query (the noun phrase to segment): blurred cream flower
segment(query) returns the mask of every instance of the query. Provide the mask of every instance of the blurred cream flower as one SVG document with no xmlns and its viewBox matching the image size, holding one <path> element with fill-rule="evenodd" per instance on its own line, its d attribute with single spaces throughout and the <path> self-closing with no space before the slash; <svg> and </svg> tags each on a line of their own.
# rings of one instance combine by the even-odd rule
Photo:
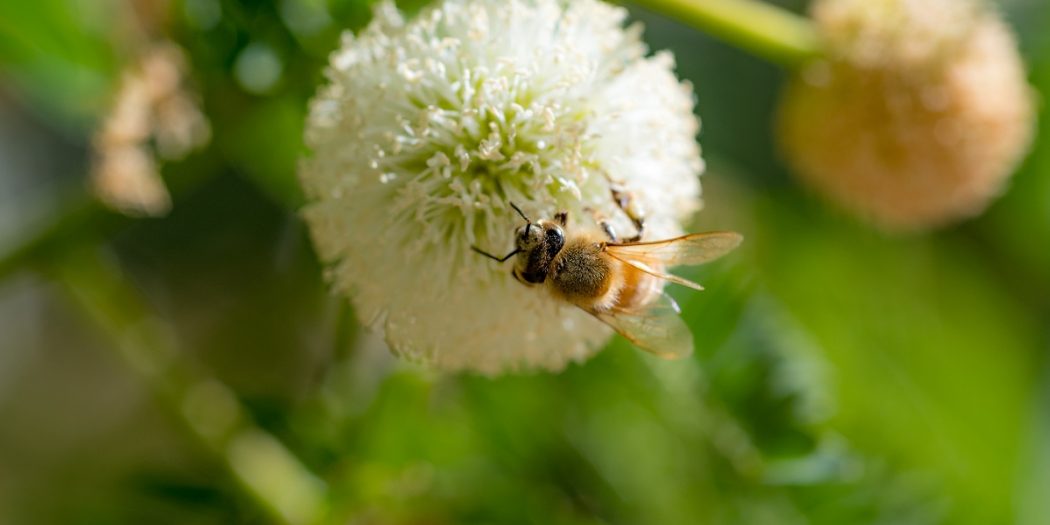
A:
<svg viewBox="0 0 1050 525">
<path fill-rule="evenodd" d="M 94 139 L 96 157 L 91 176 L 93 188 L 100 199 L 110 207 L 130 215 L 158 216 L 167 213 L 171 207 L 170 197 L 158 171 L 154 151 L 164 160 L 177 160 L 210 141 L 210 127 L 190 92 L 183 85 L 186 66 L 183 52 L 175 44 L 164 42 L 151 46 L 138 62 L 124 71 L 112 109 Z"/>
<path fill-rule="evenodd" d="M 509 269 L 470 251 L 471 244 L 497 252 L 512 248 L 512 230 L 521 223 L 507 203 L 514 202 L 538 219 L 566 209 L 575 223 L 591 225 L 595 213 L 608 217 L 621 232 L 634 231 L 610 196 L 611 185 L 630 192 L 647 213 L 646 236 L 667 237 L 681 233 L 680 224 L 698 208 L 700 161 L 691 87 L 675 79 L 671 54 L 647 56 L 638 24 L 623 30 L 626 10 L 593 0 L 446 0 L 406 22 L 389 1 L 381 4 L 372 23 L 358 36 L 346 35 L 341 49 L 331 55 L 327 84 L 313 101 L 305 138 L 313 155 L 303 162 L 300 175 L 310 203 L 303 211 L 334 288 L 350 297 L 361 320 L 383 330 L 388 344 L 397 355 L 449 369 L 469 369 L 485 373 L 538 368 L 557 370 L 588 357 L 607 340 L 612 331 L 585 313 L 514 281 Z"/>
<path fill-rule="evenodd" d="M 783 148 L 797 175 L 810 186 L 844 208 L 890 231 L 931 229 L 980 213 L 1000 191 L 1030 145 L 1034 123 L 1033 99 L 1012 33 L 986 3 L 968 0 L 818 0 L 812 13 L 824 38 L 828 57 L 804 69 L 791 83 L 783 98 L 780 123 Z"/>
</svg>

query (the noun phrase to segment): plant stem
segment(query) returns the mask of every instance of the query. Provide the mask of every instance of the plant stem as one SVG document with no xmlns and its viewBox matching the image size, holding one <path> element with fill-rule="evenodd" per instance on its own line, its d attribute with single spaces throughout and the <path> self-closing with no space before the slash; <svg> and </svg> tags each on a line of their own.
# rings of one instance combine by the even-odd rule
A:
<svg viewBox="0 0 1050 525">
<path fill-rule="evenodd" d="M 820 54 L 820 41 L 814 25 L 806 18 L 759 0 L 633 0 L 636 4 L 671 17 L 708 33 L 779 65 L 792 68 Z"/>
<path fill-rule="evenodd" d="M 326 499 L 324 483 L 312 473 L 274 437 L 253 424 L 232 391 L 220 382 L 188 364 L 179 351 L 171 335 L 147 310 L 136 290 L 125 281 L 118 268 L 103 256 L 98 245 L 77 244 L 54 259 L 52 268 L 72 299 L 113 339 L 116 352 L 155 392 L 158 398 L 202 445 L 221 461 L 244 494 L 275 522 L 288 525 L 317 524 L 324 516 Z"/>
<path fill-rule="evenodd" d="M 0 255 L 0 282 L 21 269 L 27 267 L 29 263 L 37 259 L 61 240 L 71 236 L 74 231 L 78 231 L 96 220 L 102 213 L 101 206 L 84 193 L 65 203 L 57 214 L 37 226 L 30 228 L 30 232 L 13 243 L 13 247 Z"/>
</svg>

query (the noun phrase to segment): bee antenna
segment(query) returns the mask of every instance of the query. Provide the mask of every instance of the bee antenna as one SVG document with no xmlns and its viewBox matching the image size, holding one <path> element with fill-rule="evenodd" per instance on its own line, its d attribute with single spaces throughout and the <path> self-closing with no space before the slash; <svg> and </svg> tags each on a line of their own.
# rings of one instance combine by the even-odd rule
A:
<svg viewBox="0 0 1050 525">
<path fill-rule="evenodd" d="M 512 202 L 508 201 L 509 204 L 526 222 L 531 224 L 531 220 L 525 215 L 519 207 Z"/>
<path fill-rule="evenodd" d="M 504 262 L 514 255 L 521 252 L 521 249 L 516 249 L 508 254 L 502 258 L 489 253 L 480 249 L 475 246 L 471 246 L 471 249 L 477 253 L 484 256 L 501 263 Z"/>
</svg>

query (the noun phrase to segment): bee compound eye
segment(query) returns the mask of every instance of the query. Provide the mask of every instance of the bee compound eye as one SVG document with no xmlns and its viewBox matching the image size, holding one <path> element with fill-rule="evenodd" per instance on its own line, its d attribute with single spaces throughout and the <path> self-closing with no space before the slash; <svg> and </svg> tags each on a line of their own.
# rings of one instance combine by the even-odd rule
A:
<svg viewBox="0 0 1050 525">
<path fill-rule="evenodd" d="M 550 228 L 546 233 L 546 240 L 545 245 L 546 245 L 549 257 L 553 259 L 562 248 L 565 242 L 564 237 L 564 232 L 558 227 Z"/>
</svg>

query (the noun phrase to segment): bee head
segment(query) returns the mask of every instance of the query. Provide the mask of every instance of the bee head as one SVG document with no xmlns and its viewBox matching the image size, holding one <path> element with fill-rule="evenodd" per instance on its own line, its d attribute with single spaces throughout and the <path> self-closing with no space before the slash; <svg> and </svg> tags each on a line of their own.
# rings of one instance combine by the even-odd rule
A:
<svg viewBox="0 0 1050 525">
<path fill-rule="evenodd" d="M 536 223 L 530 223 L 517 229 L 515 233 L 517 250 L 519 254 L 519 263 L 515 275 L 519 280 L 528 284 L 536 284 L 544 282 L 550 270 L 551 263 L 564 246 L 565 242 L 564 233 L 559 225 L 550 221 L 543 220 Z"/>
<path fill-rule="evenodd" d="M 523 252 L 527 252 L 535 250 L 539 248 L 544 251 L 553 250 L 555 254 L 564 246 L 564 231 L 559 225 L 550 221 L 542 220 L 535 223 L 529 223 L 515 230 L 515 243 L 517 248 Z"/>
<path fill-rule="evenodd" d="M 545 239 L 544 230 L 539 224 L 528 223 L 527 224 L 515 230 L 515 244 L 518 249 L 522 251 L 528 251 L 533 249 L 542 244 Z"/>
<path fill-rule="evenodd" d="M 502 258 L 473 246 L 471 247 L 475 252 L 501 263 L 517 255 L 513 274 L 516 279 L 530 285 L 543 283 L 548 275 L 552 262 L 565 245 L 565 235 L 562 227 L 565 223 L 565 214 L 556 214 L 557 221 L 542 220 L 533 222 L 514 204 L 509 204 L 527 223 L 515 230 L 515 249 Z"/>
</svg>

